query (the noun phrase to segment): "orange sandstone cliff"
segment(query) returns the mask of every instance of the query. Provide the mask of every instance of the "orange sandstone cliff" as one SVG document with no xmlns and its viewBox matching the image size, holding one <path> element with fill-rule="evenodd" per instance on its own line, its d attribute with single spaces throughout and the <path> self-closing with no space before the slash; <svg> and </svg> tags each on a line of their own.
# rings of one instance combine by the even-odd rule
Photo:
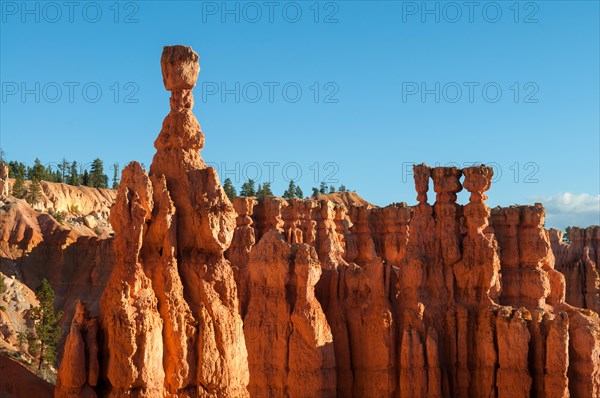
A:
<svg viewBox="0 0 600 398">
<path fill-rule="evenodd" d="M 600 397 L 600 319 L 591 306 L 588 287 L 567 298 L 569 282 L 555 267 L 556 260 L 551 247 L 551 233 L 543 229 L 545 209 L 540 205 L 490 209 L 485 202 L 493 171 L 484 165 L 466 168 L 414 166 L 417 205 L 396 204 L 380 208 L 354 201 L 236 198 L 232 205 L 224 194 L 215 170 L 205 165 L 199 154 L 205 141 L 193 113 L 193 90 L 199 70 L 198 57 L 188 46 L 165 47 L 161 61 L 165 86 L 171 93 L 171 110 L 155 143 L 157 151 L 148 174 L 135 162 L 125 168 L 110 218 L 114 231 L 114 268 L 101 297 L 99 311 L 88 312 L 83 304 L 78 304 L 65 346 L 55 392 L 56 397 L 457 397 Z M 581 253 L 597 253 L 597 234 L 595 242 L 568 249 L 557 258 L 566 266 Z M 463 188 L 471 192 L 468 205 L 457 204 L 457 195 Z M 430 205 L 428 197 L 431 179 L 436 200 Z"/>
</svg>

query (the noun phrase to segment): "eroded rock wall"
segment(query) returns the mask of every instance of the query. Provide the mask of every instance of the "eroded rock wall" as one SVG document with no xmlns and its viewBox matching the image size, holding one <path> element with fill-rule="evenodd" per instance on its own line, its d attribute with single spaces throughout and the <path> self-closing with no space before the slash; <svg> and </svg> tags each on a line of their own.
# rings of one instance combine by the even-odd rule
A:
<svg viewBox="0 0 600 398">
<path fill-rule="evenodd" d="M 492 176 L 492 168 L 481 166 L 464 169 L 434 168 L 419 164 L 414 171 L 419 204 L 412 206 L 396 204 L 381 208 L 347 205 L 328 201 L 288 200 L 271 197 L 259 202 L 246 198 L 236 199 L 236 208 L 243 208 L 229 256 L 234 267 L 251 275 L 266 264 L 283 264 L 272 269 L 272 278 L 279 274 L 279 283 L 264 284 L 247 278 L 239 280 L 240 285 L 248 284 L 251 307 L 246 327 L 254 331 L 248 340 L 251 380 L 254 369 L 286 369 L 286 357 L 264 354 L 275 333 L 281 338 L 277 353 L 289 352 L 289 342 L 285 341 L 288 314 L 285 310 L 290 245 L 307 244 L 315 248 L 323 272 L 315 291 L 332 332 L 337 380 L 336 396 L 427 397 L 497 396 L 502 397 L 541 397 L 594 396 L 600 392 L 598 345 L 600 341 L 599 319 L 596 313 L 571 306 L 565 302 L 565 277 L 555 269 L 549 234 L 543 228 L 545 212 L 541 205 L 489 209 L 485 203 Z M 260 304 L 272 300 L 283 307 L 277 310 L 264 306 L 259 309 L 252 306 L 252 289 L 259 289 Z M 463 206 L 456 203 L 456 194 L 464 187 L 471 192 L 469 203 Z M 432 206 L 426 201 L 431 178 L 437 201 Z M 251 391 L 258 396 L 268 391 L 269 383 L 263 380 L 261 386 Z M 280 375 L 276 384 L 275 396 L 285 388 L 286 378 Z M 257 327 L 258 319 L 262 319 L 264 333 Z"/>
</svg>

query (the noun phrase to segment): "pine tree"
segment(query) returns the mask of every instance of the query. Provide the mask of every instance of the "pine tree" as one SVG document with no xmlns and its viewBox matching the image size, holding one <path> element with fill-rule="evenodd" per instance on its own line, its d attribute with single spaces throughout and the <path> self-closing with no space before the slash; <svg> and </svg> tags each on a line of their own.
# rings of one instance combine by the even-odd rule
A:
<svg viewBox="0 0 600 398">
<path fill-rule="evenodd" d="M 69 185 L 77 186 L 81 183 L 78 169 L 78 165 L 76 161 L 73 161 L 70 167 L 68 181 L 67 179 Z"/>
<path fill-rule="evenodd" d="M 25 178 L 27 173 L 26 170 L 26 166 L 24 163 L 15 161 L 11 161 L 8 163 L 9 169 L 9 178 L 16 178 L 16 176 L 20 174 Z"/>
<path fill-rule="evenodd" d="M 90 177 L 88 171 L 86 170 L 88 169 L 84 170 L 81 180 L 81 185 L 88 186 L 90 186 Z"/>
<path fill-rule="evenodd" d="M 39 181 L 45 179 L 47 176 L 46 168 L 43 166 L 39 158 L 34 159 L 34 166 L 31 168 L 29 170 L 28 176 L 30 180 L 36 179 Z"/>
<path fill-rule="evenodd" d="M 312 190 L 312 197 L 317 197 L 320 193 L 319 189 L 315 187 L 313 187 Z"/>
<path fill-rule="evenodd" d="M 264 197 L 269 196 L 274 196 L 274 195 L 271 189 L 271 184 L 270 182 L 266 182 L 263 186 L 263 195 Z"/>
<path fill-rule="evenodd" d="M 118 163 L 114 163 L 113 166 L 114 173 L 113 174 L 112 189 L 118 189 L 119 185 L 119 180 L 118 175 L 119 169 L 119 165 Z"/>
<path fill-rule="evenodd" d="M 61 162 L 58 166 L 58 172 L 59 172 L 58 176 L 60 177 L 60 181 L 58 182 L 67 182 L 67 178 L 69 173 L 70 167 L 69 163 L 68 162 L 64 157 Z"/>
<path fill-rule="evenodd" d="M 256 196 L 255 183 L 253 179 L 250 179 L 242 185 L 240 192 L 240 196 L 250 197 L 252 196 Z"/>
<path fill-rule="evenodd" d="M 47 166 L 49 167 L 44 167 L 44 171 L 43 176 L 44 177 L 39 180 L 46 180 L 44 181 L 54 182 L 55 174 L 55 173 L 51 165 Z"/>
<path fill-rule="evenodd" d="M 300 187 L 301 186 L 296 186 L 295 193 L 295 197 L 301 199 L 304 197 L 303 192 Z"/>
<path fill-rule="evenodd" d="M 329 189 L 329 193 L 335 193 L 336 191 L 334 186 L 332 184 Z"/>
<path fill-rule="evenodd" d="M 18 173 L 15 178 L 15 182 L 12 188 L 12 195 L 15 197 L 20 199 L 24 197 L 26 193 L 26 190 L 24 184 L 24 174 Z"/>
<path fill-rule="evenodd" d="M 96 158 L 91 165 L 91 169 L 89 175 L 89 186 L 97 188 L 108 188 L 108 177 L 104 173 L 103 168 L 103 164 L 102 159 Z"/>
<path fill-rule="evenodd" d="M 337 190 L 340 192 L 345 192 L 347 191 L 347 187 L 346 189 L 345 185 L 340 185 L 339 189 Z"/>
<path fill-rule="evenodd" d="M 9 169 L 9 178 L 15 178 L 15 177 L 17 173 L 17 162 L 13 161 L 9 161 L 8 165 Z"/>
<path fill-rule="evenodd" d="M 20 162 L 18 163 L 17 174 L 20 174 L 24 180 L 27 174 L 27 167 L 24 163 Z"/>
<path fill-rule="evenodd" d="M 257 191 L 257 199 L 262 201 L 265 197 L 269 196 L 273 196 L 273 193 L 271 189 L 271 185 L 268 181 L 261 186 L 259 184 L 259 188 Z"/>
<path fill-rule="evenodd" d="M 571 240 L 570 235 L 572 227 L 568 226 L 565 229 L 563 236 L 563 242 L 570 243 L 571 243 Z"/>
<path fill-rule="evenodd" d="M 41 370 L 44 363 L 54 364 L 56 357 L 56 346 L 60 339 L 61 335 L 61 330 L 57 323 L 62 316 L 62 311 L 55 312 L 54 307 L 55 293 L 47 280 L 43 279 L 40 285 L 35 292 L 39 305 L 31 309 L 31 316 L 34 321 L 34 334 L 33 338 L 38 347 L 39 357 L 39 361 L 38 370 Z"/>
<path fill-rule="evenodd" d="M 319 190 L 320 195 L 321 194 L 326 194 L 326 188 L 327 190 L 325 182 L 321 182 Z"/>
<path fill-rule="evenodd" d="M 233 201 L 237 195 L 236 190 L 232 183 L 232 181 L 228 178 L 226 178 L 224 182 L 223 188 L 225 193 L 229 199 L 229 200 L 233 202 Z"/>
<path fill-rule="evenodd" d="M 291 199 L 296 197 L 296 186 L 294 180 L 290 180 L 290 182 L 287 190 L 283 193 L 282 197 L 284 198 Z"/>
<path fill-rule="evenodd" d="M 60 183 L 64 182 L 63 178 L 62 177 L 62 173 L 57 167 L 57 170 L 53 173 L 52 178 L 52 182 Z"/>
<path fill-rule="evenodd" d="M 41 201 L 42 195 L 42 190 L 41 186 L 40 181 L 36 176 L 31 181 L 26 197 L 26 201 L 32 206 L 36 205 Z"/>
</svg>

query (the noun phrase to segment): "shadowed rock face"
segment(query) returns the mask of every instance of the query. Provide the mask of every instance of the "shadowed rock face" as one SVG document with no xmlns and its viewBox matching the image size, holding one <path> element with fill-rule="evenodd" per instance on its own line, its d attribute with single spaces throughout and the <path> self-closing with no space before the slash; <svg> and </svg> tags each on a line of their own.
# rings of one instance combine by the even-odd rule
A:
<svg viewBox="0 0 600 398">
<path fill-rule="evenodd" d="M 0 355 L 0 373 L 3 377 L 0 377 L 0 391 L 3 397 L 10 398 L 30 397 L 43 398 L 48 398 L 52 397 L 53 385 L 45 381 L 14 360 L 4 356 Z"/>
<path fill-rule="evenodd" d="M 569 243 L 563 242 L 563 232 L 553 229 L 548 230 L 552 248 L 556 261 L 556 269 L 565 275 L 566 283 L 566 301 L 574 306 L 591 309 L 596 312 L 600 312 L 600 226 L 592 226 L 585 229 L 574 227 L 570 230 Z"/>
<path fill-rule="evenodd" d="M 346 201 L 236 198 L 232 205 L 224 194 L 215 170 L 205 165 L 199 154 L 205 140 L 192 110 L 192 91 L 199 71 L 198 56 L 188 46 L 165 47 L 161 61 L 165 86 L 171 93 L 171 110 L 155 143 L 157 151 L 148 175 L 136 162 L 126 166 L 111 214 L 114 237 L 115 265 L 101 299 L 99 316 L 90 318 L 83 305 L 78 306 L 64 350 L 55 396 L 208 397 L 564 397 L 587 397 L 600 395 L 600 323 L 597 313 L 567 304 L 564 275 L 556 270 L 548 232 L 543 229 L 545 211 L 541 205 L 490 209 L 485 202 L 492 178 L 492 169 L 483 165 L 463 169 L 417 165 L 414 169 L 418 205 L 395 204 L 382 208 Z M 457 195 L 463 188 L 471 193 L 468 205 L 457 204 Z M 430 178 L 436 195 L 435 204 L 427 203 Z M 597 245 L 587 244 L 582 252 L 597 253 Z"/>
</svg>

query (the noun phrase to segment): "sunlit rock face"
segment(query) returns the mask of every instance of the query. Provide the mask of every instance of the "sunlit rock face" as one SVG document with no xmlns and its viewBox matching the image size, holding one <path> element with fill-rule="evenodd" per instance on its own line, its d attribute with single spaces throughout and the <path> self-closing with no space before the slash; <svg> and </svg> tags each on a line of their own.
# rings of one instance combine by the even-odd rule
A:
<svg viewBox="0 0 600 398">
<path fill-rule="evenodd" d="M 66 342 L 55 393 L 57 397 L 462 397 L 590 397 L 600 395 L 600 322 L 596 312 L 571 305 L 582 299 L 591 310 L 593 285 L 569 296 L 566 279 L 556 268 L 549 233 L 543 229 L 545 210 L 540 204 L 491 209 L 485 204 L 493 175 L 492 169 L 483 165 L 466 168 L 414 166 L 417 205 L 399 203 L 380 208 L 353 200 L 336 200 L 331 195 L 321 200 L 236 198 L 232 205 L 224 193 L 217 175 L 199 156 L 205 140 L 192 110 L 194 86 L 199 72 L 198 55 L 188 46 L 165 47 L 161 61 L 165 87 L 171 92 L 170 111 L 154 144 L 157 150 L 148 173 L 135 161 L 125 168 L 110 218 L 114 231 L 114 268 L 100 299 L 99 316 L 90 316 L 83 304 L 79 304 Z M 573 243 L 582 257 L 597 257 L 597 240 L 587 239 L 585 244 Z M 464 189 L 471 193 L 468 204 L 457 204 L 457 193 Z M 572 256 L 565 248 L 559 258 L 565 265 Z M 427 202 L 431 179 L 436 202 Z"/>
<path fill-rule="evenodd" d="M 233 271 L 224 254 L 233 237 L 236 215 L 232 205 L 224 193 L 215 170 L 206 166 L 199 154 L 205 140 L 192 110 L 193 102 L 192 90 L 199 74 L 198 55 L 188 46 L 165 47 L 161 61 L 165 86 L 171 93 L 171 110 L 155 143 L 156 151 L 149 174 L 135 161 L 124 169 L 115 204 L 111 209 L 111 223 L 114 229 L 115 267 L 101 298 L 99 320 L 101 379 L 98 383 L 82 382 L 82 377 L 70 377 L 72 373 L 79 372 L 75 353 L 66 357 L 60 372 L 60 380 L 77 380 L 82 392 L 90 387 L 100 396 L 137 396 L 152 397 L 175 396 L 247 396 L 249 377 L 247 354 Z M 76 336 L 80 329 L 73 327 L 64 350 L 70 353 L 84 347 Z M 57 386 L 57 395 L 73 393 L 74 386 L 72 382 Z"/>
</svg>

